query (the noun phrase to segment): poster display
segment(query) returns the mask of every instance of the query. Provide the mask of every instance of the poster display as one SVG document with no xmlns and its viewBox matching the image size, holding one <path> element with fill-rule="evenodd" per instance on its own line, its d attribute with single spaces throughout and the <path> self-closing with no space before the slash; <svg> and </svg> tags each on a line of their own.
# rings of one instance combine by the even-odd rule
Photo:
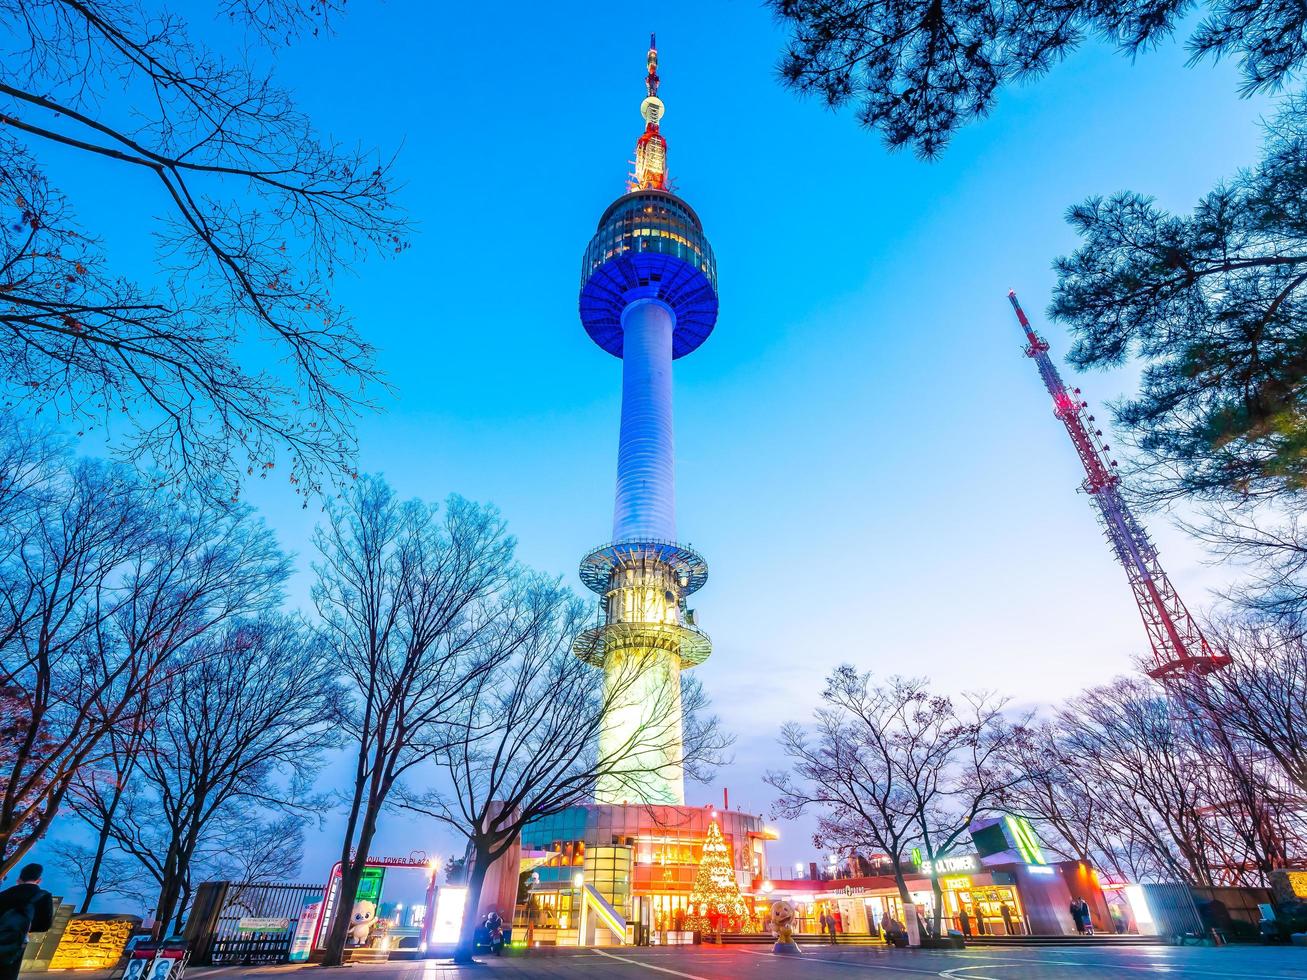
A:
<svg viewBox="0 0 1307 980">
<path fill-rule="evenodd" d="M 288 956 L 289 962 L 304 962 L 308 960 L 313 940 L 323 908 L 324 896 L 308 896 L 304 898 Z"/>
</svg>

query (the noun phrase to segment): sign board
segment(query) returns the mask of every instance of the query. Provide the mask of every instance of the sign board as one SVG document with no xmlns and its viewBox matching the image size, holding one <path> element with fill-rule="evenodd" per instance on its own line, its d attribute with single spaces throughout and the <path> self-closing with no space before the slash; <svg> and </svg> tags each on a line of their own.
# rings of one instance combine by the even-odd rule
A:
<svg viewBox="0 0 1307 980">
<path fill-rule="evenodd" d="M 288 958 L 289 962 L 304 962 L 308 959 L 324 903 L 324 896 L 309 896 L 304 898 L 292 940 Z"/>
<path fill-rule="evenodd" d="M 940 874 L 951 874 L 975 872 L 981 870 L 977 855 L 957 855 L 941 857 L 932 860 L 926 859 L 919 862 L 919 869 L 921 873 L 932 876 Z"/>
<path fill-rule="evenodd" d="M 274 917 L 242 917 L 239 921 L 237 927 L 238 933 L 282 933 L 290 931 L 290 918 Z"/>
<path fill-rule="evenodd" d="M 429 860 L 425 851 L 414 851 L 407 857 L 382 856 L 378 857 L 369 856 L 366 863 L 371 866 L 386 867 L 422 868 L 429 867 Z"/>
<path fill-rule="evenodd" d="M 437 898 L 436 915 L 430 935 L 430 942 L 440 944 L 453 943 L 459 940 L 467 894 L 467 888 L 459 886 L 445 886 L 440 889 Z"/>
</svg>

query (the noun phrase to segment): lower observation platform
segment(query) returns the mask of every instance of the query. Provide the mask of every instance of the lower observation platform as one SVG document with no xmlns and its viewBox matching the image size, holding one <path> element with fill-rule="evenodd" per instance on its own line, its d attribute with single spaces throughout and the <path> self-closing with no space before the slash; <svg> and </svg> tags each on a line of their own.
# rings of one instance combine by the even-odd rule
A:
<svg viewBox="0 0 1307 980">
<path fill-rule="evenodd" d="M 707 562 L 699 553 L 688 547 L 669 541 L 625 541 L 611 543 L 595 548 L 582 559 L 579 572 L 582 582 L 593 592 L 604 596 L 612 587 L 612 576 L 615 571 L 628 568 L 639 569 L 646 566 L 659 565 L 671 570 L 677 579 L 683 595 L 693 594 L 704 585 L 708 576 Z"/>
<path fill-rule="evenodd" d="M 693 627 L 674 623 L 626 622 L 612 622 L 587 629 L 579 634 L 573 644 L 573 652 L 578 658 L 595 667 L 604 667 L 610 654 L 631 651 L 638 653 L 659 650 L 678 655 L 683 668 L 693 667 L 703 663 L 711 653 L 711 641 L 707 634 Z"/>
</svg>

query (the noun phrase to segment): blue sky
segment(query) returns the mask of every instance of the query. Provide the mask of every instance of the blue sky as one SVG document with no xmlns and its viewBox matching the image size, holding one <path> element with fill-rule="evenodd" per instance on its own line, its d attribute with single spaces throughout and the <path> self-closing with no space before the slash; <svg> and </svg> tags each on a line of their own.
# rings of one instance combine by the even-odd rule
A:
<svg viewBox="0 0 1307 980">
<path fill-rule="evenodd" d="M 521 557 L 576 584 L 576 560 L 610 530 L 621 366 L 587 339 L 575 313 L 580 256 L 604 207 L 621 192 L 637 135 L 647 33 L 658 30 L 670 169 L 679 191 L 698 211 L 718 256 L 722 313 L 713 337 L 676 367 L 679 529 L 708 559 L 713 574 L 695 604 L 716 651 L 699 673 L 725 722 L 739 737 L 736 763 L 710 788 L 690 788 L 691 802 L 717 801 L 728 785 L 732 803 L 765 812 L 771 799 L 760 773 L 782 764 L 773 741 L 781 721 L 806 716 L 826 670 L 845 660 L 880 673 L 929 674 L 943 691 L 993 687 L 1023 704 L 1046 704 L 1127 669 L 1146 642 L 1122 572 L 1113 562 L 1079 484 L 1077 462 L 1022 345 L 1005 293 L 1013 287 L 1059 357 L 1069 344 L 1042 315 L 1053 282 L 1050 261 L 1076 245 L 1063 210 L 1088 195 L 1135 188 L 1178 210 L 1256 156 L 1263 103 L 1240 100 L 1232 65 L 1184 67 L 1185 51 L 1172 43 L 1133 62 L 1098 43 L 1084 48 L 1037 85 L 1003 91 L 994 114 L 964 129 L 938 163 L 886 152 L 877 135 L 780 87 L 773 69 L 785 35 L 758 2 L 466 4 L 355 0 L 334 34 L 278 52 L 277 73 L 327 133 L 398 150 L 404 203 L 418 226 L 411 250 L 394 261 L 370 261 L 339 286 L 397 394 L 360 426 L 363 469 L 383 473 L 404 494 L 439 500 L 452 491 L 499 505 L 519 539 Z M 96 189 L 106 178 L 83 164 L 56 177 L 116 256 L 137 256 L 149 227 Z M 310 530 L 320 514 L 278 483 L 249 489 L 285 547 L 300 556 L 295 601 L 307 602 Z M 1190 606 L 1204 606 L 1225 576 L 1159 514 L 1147 520 Z M 447 834 L 397 816 L 383 829 L 378 852 L 449 852 Z M 314 840 L 303 879 L 323 880 L 337 844 L 335 819 Z M 1096 406 L 1131 389 L 1130 370 L 1081 379 Z M 808 829 L 788 826 L 773 863 L 809 856 Z M 208 1 L 183 4 L 198 32 L 228 37 Z"/>
</svg>

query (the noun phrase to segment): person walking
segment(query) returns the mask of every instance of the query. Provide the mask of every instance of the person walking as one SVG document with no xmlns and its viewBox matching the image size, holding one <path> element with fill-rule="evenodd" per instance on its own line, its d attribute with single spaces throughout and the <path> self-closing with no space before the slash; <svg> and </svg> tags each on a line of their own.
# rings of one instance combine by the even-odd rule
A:
<svg viewBox="0 0 1307 980">
<path fill-rule="evenodd" d="M 1083 925 L 1083 931 L 1090 936 L 1094 936 L 1094 928 L 1091 914 L 1087 901 L 1082 898 L 1080 901 L 1080 907 L 1081 921 Z"/>
<path fill-rule="evenodd" d="M 18 977 L 29 932 L 46 932 L 52 925 L 54 912 L 52 895 L 40 887 L 43 870 L 42 865 L 33 863 L 21 868 L 17 884 L 0 892 L 0 980 L 14 980 Z"/>
<path fill-rule="evenodd" d="M 1081 900 L 1077 897 L 1073 897 L 1070 904 L 1069 909 L 1073 919 L 1077 934 L 1084 934 L 1085 930 L 1084 916 L 1082 910 Z"/>
<path fill-rule="evenodd" d="M 1015 934 L 1014 925 L 1011 909 L 1005 902 L 1000 905 L 1000 912 L 1005 927 L 1006 935 L 1010 936 Z"/>
</svg>

